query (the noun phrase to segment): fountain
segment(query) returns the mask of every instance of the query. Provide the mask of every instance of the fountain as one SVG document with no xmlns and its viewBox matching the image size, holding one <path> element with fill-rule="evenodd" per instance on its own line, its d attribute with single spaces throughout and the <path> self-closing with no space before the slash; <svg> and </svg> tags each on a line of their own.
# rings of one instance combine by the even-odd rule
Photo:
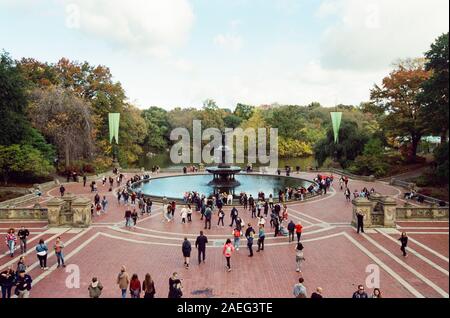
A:
<svg viewBox="0 0 450 318">
<path fill-rule="evenodd" d="M 234 188 L 240 185 L 240 181 L 236 180 L 235 175 L 241 173 L 241 168 L 237 166 L 232 166 L 226 163 L 226 156 L 232 151 L 226 146 L 225 139 L 225 132 L 222 135 L 222 145 L 217 149 L 220 150 L 220 158 L 216 158 L 215 162 L 219 162 L 218 166 L 208 167 L 206 169 L 207 172 L 213 175 L 213 180 L 208 184 L 218 190 L 229 190 Z"/>
</svg>

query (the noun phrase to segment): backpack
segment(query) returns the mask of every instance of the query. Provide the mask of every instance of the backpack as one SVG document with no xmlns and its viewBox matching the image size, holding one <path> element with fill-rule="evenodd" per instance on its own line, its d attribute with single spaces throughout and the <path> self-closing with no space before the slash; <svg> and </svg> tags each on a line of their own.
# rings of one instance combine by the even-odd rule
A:
<svg viewBox="0 0 450 318">
<path fill-rule="evenodd" d="M 238 238 L 242 235 L 241 234 L 239 230 L 235 230 L 234 233 L 234 237 L 236 238 Z"/>
</svg>

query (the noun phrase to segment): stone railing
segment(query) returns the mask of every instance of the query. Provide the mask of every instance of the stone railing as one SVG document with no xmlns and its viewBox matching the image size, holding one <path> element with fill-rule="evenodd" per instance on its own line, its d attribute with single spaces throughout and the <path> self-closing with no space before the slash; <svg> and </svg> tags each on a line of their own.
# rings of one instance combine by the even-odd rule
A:
<svg viewBox="0 0 450 318">
<path fill-rule="evenodd" d="M 38 198 L 39 197 L 35 194 L 27 194 L 16 198 L 1 202 L 0 204 L 0 208 L 10 208 L 30 202 Z"/>
<path fill-rule="evenodd" d="M 396 207 L 396 219 L 431 219 L 444 220 L 448 220 L 449 214 L 449 207 L 440 207 L 436 206 L 424 207 L 407 206 L 403 207 Z"/>
<path fill-rule="evenodd" d="M 392 185 L 401 187 L 408 191 L 409 191 L 413 189 L 419 190 L 420 188 L 414 183 L 401 180 L 395 178 L 391 178 L 390 183 Z M 447 207 L 449 206 L 449 202 L 448 202 L 431 197 L 418 193 L 417 195 L 419 195 L 424 198 L 424 202 L 432 204 L 436 204 L 438 205 L 444 202 Z"/>
<path fill-rule="evenodd" d="M 0 220 L 10 220 L 12 219 L 17 220 L 47 220 L 48 216 L 48 210 L 43 208 L 0 208 Z"/>
</svg>

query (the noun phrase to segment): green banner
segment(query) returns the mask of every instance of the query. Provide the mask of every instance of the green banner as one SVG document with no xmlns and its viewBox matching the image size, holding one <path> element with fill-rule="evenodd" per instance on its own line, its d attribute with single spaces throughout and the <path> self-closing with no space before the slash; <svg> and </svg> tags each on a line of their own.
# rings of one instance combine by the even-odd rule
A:
<svg viewBox="0 0 450 318">
<path fill-rule="evenodd" d="M 120 113 L 109 113 L 109 127 L 110 139 L 110 143 L 112 143 L 114 137 L 117 144 L 119 143 L 119 133 L 120 117 Z"/>
<path fill-rule="evenodd" d="M 339 141 L 339 133 L 342 117 L 342 112 L 331 112 L 332 123 L 335 141 L 335 143 L 338 143 Z"/>
</svg>

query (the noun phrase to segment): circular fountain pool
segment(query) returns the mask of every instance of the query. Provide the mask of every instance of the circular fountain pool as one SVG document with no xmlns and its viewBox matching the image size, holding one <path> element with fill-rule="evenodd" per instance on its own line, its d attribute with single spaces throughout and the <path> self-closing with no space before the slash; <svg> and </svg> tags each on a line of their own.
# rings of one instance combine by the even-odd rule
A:
<svg viewBox="0 0 450 318">
<path fill-rule="evenodd" d="M 269 175 L 247 174 L 238 174 L 234 177 L 240 184 L 233 188 L 223 188 L 215 187 L 210 185 L 211 179 L 211 175 L 201 174 L 195 175 L 186 175 L 156 178 L 132 186 L 134 191 L 142 191 L 143 194 L 154 197 L 166 197 L 172 199 L 182 199 L 185 192 L 195 191 L 208 196 L 213 194 L 218 191 L 226 191 L 238 195 L 242 192 L 246 192 L 248 194 L 252 194 L 255 198 L 260 191 L 265 193 L 267 198 L 271 193 L 276 199 L 278 196 L 278 191 L 283 190 L 287 187 L 295 187 L 293 188 L 303 187 L 308 188 L 313 182 L 299 178 Z"/>
</svg>

